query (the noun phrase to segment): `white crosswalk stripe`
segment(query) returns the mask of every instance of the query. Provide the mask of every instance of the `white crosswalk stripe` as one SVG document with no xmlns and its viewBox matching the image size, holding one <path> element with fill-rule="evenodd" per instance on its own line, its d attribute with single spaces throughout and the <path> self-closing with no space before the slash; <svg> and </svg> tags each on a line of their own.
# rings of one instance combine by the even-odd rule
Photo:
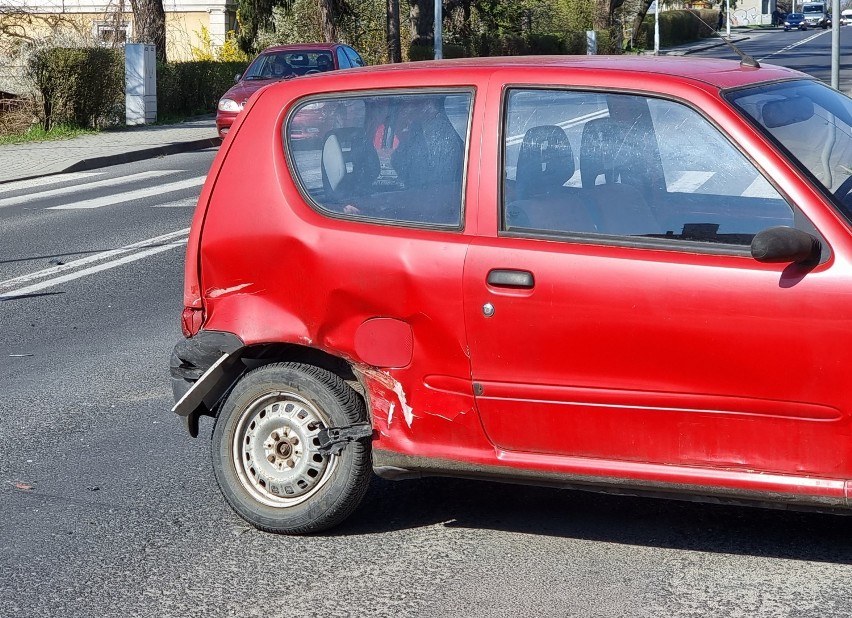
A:
<svg viewBox="0 0 852 618">
<path fill-rule="evenodd" d="M 148 257 L 186 244 L 189 227 L 112 250 L 104 251 L 59 265 L 3 281 L 0 281 L 0 301 L 31 294 L 76 279 Z"/>
<path fill-rule="evenodd" d="M 64 196 L 99 188 L 110 187 L 178 173 L 182 170 L 156 170 L 137 173 L 125 176 L 100 180 L 68 187 L 52 189 L 31 194 L 0 199 L 0 208 L 28 203 L 35 199 L 44 199 L 61 195 Z"/>
<path fill-rule="evenodd" d="M 170 183 L 134 190 L 112 195 L 108 195 L 47 208 L 51 210 L 62 210 L 91 209 L 118 204 L 130 201 L 164 194 L 170 192 L 201 186 L 205 180 L 205 176 L 200 176 Z"/>
<path fill-rule="evenodd" d="M 75 172 L 46 177 L 42 177 L 0 184 L 0 196 L 15 191 L 28 189 L 36 187 L 43 187 L 92 177 L 101 175 L 105 172 Z"/>
</svg>

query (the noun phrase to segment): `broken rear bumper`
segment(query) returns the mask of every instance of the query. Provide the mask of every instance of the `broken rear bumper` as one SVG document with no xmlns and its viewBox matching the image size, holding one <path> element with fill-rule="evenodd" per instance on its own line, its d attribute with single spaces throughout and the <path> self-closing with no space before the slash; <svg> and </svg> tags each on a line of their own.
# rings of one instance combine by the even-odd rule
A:
<svg viewBox="0 0 852 618">
<path fill-rule="evenodd" d="M 245 346 L 241 339 L 232 333 L 203 330 L 193 337 L 181 340 L 176 345 L 172 353 L 170 364 L 170 371 L 175 404 L 171 411 L 185 418 L 189 433 L 194 437 L 198 432 L 198 417 L 203 414 L 212 415 L 217 403 L 233 382 L 234 369 L 239 360 L 233 354 Z"/>
</svg>

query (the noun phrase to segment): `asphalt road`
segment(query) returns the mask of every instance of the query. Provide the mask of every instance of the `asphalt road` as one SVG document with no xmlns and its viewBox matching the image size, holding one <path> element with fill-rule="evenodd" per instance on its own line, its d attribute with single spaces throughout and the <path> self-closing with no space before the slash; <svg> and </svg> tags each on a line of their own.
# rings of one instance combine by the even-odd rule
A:
<svg viewBox="0 0 852 618">
<path fill-rule="evenodd" d="M 169 409 L 172 403 L 167 368 L 170 349 L 179 336 L 183 258 L 182 231 L 188 226 L 197 187 L 164 192 L 163 187 L 204 175 L 213 152 L 201 152 L 101 170 L 101 174 L 52 185 L 46 180 L 26 188 L 0 187 L 0 454 L 0 618 L 377 616 L 554 617 L 755 617 L 847 616 L 852 583 L 852 520 L 845 517 L 698 504 L 456 480 L 432 479 L 391 483 L 375 479 L 360 510 L 331 534 L 294 538 L 259 533 L 236 517 L 221 499 L 210 468 L 209 422 L 204 421 L 199 439 L 191 439 Z M 122 182 L 129 174 L 156 172 L 135 183 Z M 91 184 L 116 178 L 115 184 Z"/>
<path fill-rule="evenodd" d="M 742 51 L 750 55 L 761 63 L 781 65 L 807 73 L 827 83 L 831 84 L 831 50 L 832 30 L 810 29 L 806 31 L 793 30 L 786 32 L 781 28 L 765 30 L 756 30 L 745 34 L 748 38 L 735 44 Z M 852 28 L 844 25 L 840 30 L 840 90 L 847 93 L 852 93 L 852 56 L 849 52 L 852 41 Z M 725 46 L 719 46 L 691 55 L 735 59 L 739 59 L 736 53 Z"/>
</svg>

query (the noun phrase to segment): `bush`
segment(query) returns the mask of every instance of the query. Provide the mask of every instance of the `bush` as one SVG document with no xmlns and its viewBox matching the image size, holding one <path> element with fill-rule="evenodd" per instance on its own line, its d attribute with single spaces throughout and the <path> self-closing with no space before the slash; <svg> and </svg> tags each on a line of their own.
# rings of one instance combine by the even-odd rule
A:
<svg viewBox="0 0 852 618">
<path fill-rule="evenodd" d="M 122 51 L 97 47 L 85 48 L 57 48 L 36 49 L 28 60 L 28 72 L 40 94 L 42 120 L 45 131 L 49 131 L 54 124 L 66 122 L 81 128 L 96 128 L 115 122 L 124 97 L 124 60 Z"/>
<path fill-rule="evenodd" d="M 685 9 L 660 12 L 660 45 L 665 46 L 675 45 L 713 36 L 715 32 L 714 28 L 718 21 L 718 10 L 696 9 Z M 655 15 L 647 14 L 642 24 L 639 37 L 635 44 L 638 48 L 653 48 Z"/>
<path fill-rule="evenodd" d="M 180 62 L 157 65 L 157 86 L 158 116 L 162 117 L 188 116 L 215 112 L 219 98 L 234 84 L 235 74 L 244 72 L 247 66 L 245 62 L 219 62 L 207 61 Z"/>
</svg>

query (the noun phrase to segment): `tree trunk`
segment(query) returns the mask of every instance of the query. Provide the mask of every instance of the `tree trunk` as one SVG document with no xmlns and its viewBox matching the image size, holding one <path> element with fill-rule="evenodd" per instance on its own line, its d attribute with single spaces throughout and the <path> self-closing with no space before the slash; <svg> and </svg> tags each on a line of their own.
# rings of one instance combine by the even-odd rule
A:
<svg viewBox="0 0 852 618">
<path fill-rule="evenodd" d="M 157 61 L 166 62 L 166 47 L 165 14 L 162 0 L 130 0 L 133 13 L 134 25 L 134 38 L 136 42 L 155 45 Z"/>
<path fill-rule="evenodd" d="M 399 0 L 387 0 L 387 13 L 386 30 L 388 58 L 391 63 L 402 63 L 400 32 L 400 23 Z"/>
<path fill-rule="evenodd" d="M 319 7 L 321 18 L 323 35 L 325 42 L 336 42 L 337 36 L 336 25 L 334 19 L 334 11 L 333 0 L 319 0 Z"/>
<path fill-rule="evenodd" d="M 412 43 L 416 45 L 429 46 L 434 44 L 433 36 L 434 28 L 434 0 L 411 0 L 410 5 L 410 20 L 413 37 Z"/>
<path fill-rule="evenodd" d="M 633 45 L 638 38 L 643 21 L 650 7 L 654 0 L 643 0 L 638 11 L 634 17 L 632 31 L 631 42 Z"/>
</svg>

